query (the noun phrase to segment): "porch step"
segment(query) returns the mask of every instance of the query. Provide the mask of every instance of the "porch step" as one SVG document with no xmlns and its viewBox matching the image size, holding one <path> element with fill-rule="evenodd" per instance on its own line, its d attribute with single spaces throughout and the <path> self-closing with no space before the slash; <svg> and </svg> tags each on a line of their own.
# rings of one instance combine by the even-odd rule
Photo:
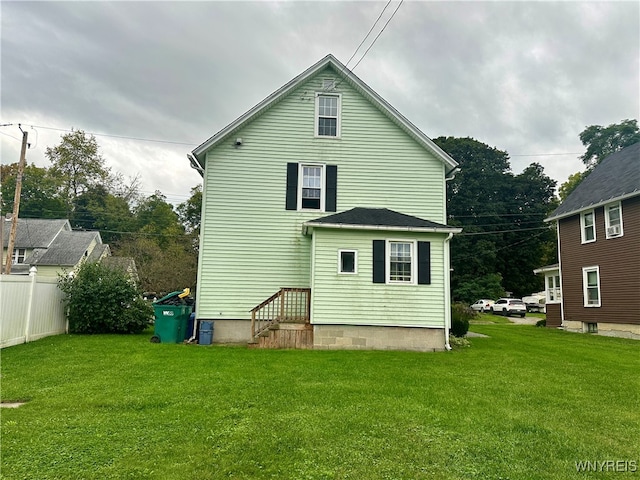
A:
<svg viewBox="0 0 640 480">
<path fill-rule="evenodd" d="M 257 339 L 249 343 L 250 348 L 293 349 L 313 349 L 313 327 L 308 324 L 284 323 L 273 325 L 258 335 Z"/>
</svg>

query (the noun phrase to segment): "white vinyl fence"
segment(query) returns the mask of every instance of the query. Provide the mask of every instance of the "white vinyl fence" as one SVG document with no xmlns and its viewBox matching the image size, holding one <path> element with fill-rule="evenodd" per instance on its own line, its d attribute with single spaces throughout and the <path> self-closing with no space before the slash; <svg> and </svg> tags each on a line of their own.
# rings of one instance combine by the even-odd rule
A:
<svg viewBox="0 0 640 480">
<path fill-rule="evenodd" d="M 62 302 L 63 294 L 58 287 L 56 278 L 37 277 L 36 272 L 32 272 L 29 276 L 13 275 L 0 275 L 0 348 L 28 342 L 52 335 L 67 333 L 67 321 L 64 307 Z"/>
</svg>

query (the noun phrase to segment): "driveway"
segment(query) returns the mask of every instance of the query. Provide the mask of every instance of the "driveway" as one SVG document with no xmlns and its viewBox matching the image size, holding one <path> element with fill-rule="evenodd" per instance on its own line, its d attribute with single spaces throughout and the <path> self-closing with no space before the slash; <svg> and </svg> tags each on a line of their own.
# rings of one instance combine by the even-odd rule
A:
<svg viewBox="0 0 640 480">
<path fill-rule="evenodd" d="M 539 319 L 538 317 L 527 317 L 525 316 L 524 318 L 518 317 L 512 317 L 510 316 L 506 318 L 508 318 L 511 323 L 518 324 L 531 325 L 535 325 Z"/>
</svg>

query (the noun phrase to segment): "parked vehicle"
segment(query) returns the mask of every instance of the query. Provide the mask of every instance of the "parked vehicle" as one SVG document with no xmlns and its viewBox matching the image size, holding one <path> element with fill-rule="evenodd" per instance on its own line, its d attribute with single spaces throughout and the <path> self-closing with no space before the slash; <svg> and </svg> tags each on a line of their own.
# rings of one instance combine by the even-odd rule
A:
<svg viewBox="0 0 640 480">
<path fill-rule="evenodd" d="M 534 294 L 530 296 L 523 297 L 522 300 L 525 304 L 527 312 L 540 312 L 545 313 L 546 309 L 545 303 L 546 299 L 544 292 L 543 294 Z"/>
<path fill-rule="evenodd" d="M 501 298 L 495 302 L 493 306 L 490 307 L 491 312 L 495 314 L 508 316 L 514 316 L 518 315 L 524 318 L 526 314 L 527 310 L 525 304 L 521 299 L 509 298 Z"/>
<path fill-rule="evenodd" d="M 494 300 L 485 299 L 481 299 L 471 305 L 471 308 L 475 311 L 477 311 L 481 313 L 488 312 L 490 311 L 490 307 L 494 304 Z"/>
</svg>

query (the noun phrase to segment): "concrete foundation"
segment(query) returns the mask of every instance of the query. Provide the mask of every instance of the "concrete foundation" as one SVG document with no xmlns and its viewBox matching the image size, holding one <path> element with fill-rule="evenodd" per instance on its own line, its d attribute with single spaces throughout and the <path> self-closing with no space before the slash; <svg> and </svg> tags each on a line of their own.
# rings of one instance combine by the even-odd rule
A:
<svg viewBox="0 0 640 480">
<path fill-rule="evenodd" d="M 349 349 L 372 350 L 400 350 L 423 351 L 440 351 L 445 349 L 445 338 L 444 329 L 379 326 L 324 325 L 314 325 L 314 349 Z"/>
<path fill-rule="evenodd" d="M 607 323 L 601 322 L 596 324 L 597 328 L 597 332 L 593 332 L 592 334 L 640 340 L 640 325 L 612 323 Z M 582 333 L 590 333 L 589 330 L 588 323 L 579 321 L 564 321 L 564 329 L 571 332 Z"/>
<path fill-rule="evenodd" d="M 199 321 L 206 320 L 213 320 L 213 343 L 232 344 L 245 344 L 251 340 L 251 324 L 250 320 L 215 319 L 208 319 L 200 318 Z"/>
</svg>

